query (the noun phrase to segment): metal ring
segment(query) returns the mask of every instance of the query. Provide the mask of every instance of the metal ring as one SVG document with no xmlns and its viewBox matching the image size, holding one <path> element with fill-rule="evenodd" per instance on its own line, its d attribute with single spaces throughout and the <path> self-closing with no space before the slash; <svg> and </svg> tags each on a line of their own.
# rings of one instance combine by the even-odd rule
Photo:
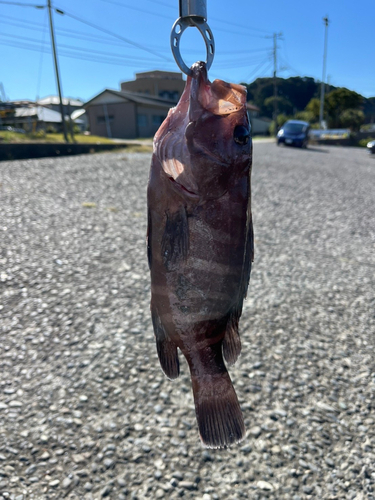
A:
<svg viewBox="0 0 375 500">
<path fill-rule="evenodd" d="M 171 47 L 173 55 L 177 64 L 181 70 L 183 72 L 187 75 L 192 76 L 193 74 L 190 68 L 186 65 L 181 56 L 180 51 L 180 40 L 183 33 L 190 26 L 196 27 L 200 32 L 205 42 L 207 51 L 206 66 L 208 71 L 211 66 L 214 58 L 215 48 L 214 38 L 210 28 L 206 22 L 192 18 L 178 18 L 172 27 L 171 36 Z"/>
</svg>

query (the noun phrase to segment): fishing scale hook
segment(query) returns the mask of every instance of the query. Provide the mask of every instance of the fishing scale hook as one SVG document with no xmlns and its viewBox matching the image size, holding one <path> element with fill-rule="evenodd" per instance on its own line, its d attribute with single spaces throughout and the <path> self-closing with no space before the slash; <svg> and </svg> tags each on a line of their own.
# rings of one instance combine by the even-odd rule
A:
<svg viewBox="0 0 375 500">
<path fill-rule="evenodd" d="M 215 50 L 215 46 L 213 34 L 207 23 L 207 15 L 206 0 L 179 0 L 179 17 L 174 24 L 172 28 L 170 42 L 171 40 L 171 47 L 174 58 L 181 71 L 188 75 L 192 76 L 192 71 L 184 62 L 180 53 L 180 42 L 183 32 L 189 27 L 196 27 L 201 34 L 205 42 L 207 54 L 206 61 L 207 71 L 211 66 L 213 61 Z"/>
</svg>

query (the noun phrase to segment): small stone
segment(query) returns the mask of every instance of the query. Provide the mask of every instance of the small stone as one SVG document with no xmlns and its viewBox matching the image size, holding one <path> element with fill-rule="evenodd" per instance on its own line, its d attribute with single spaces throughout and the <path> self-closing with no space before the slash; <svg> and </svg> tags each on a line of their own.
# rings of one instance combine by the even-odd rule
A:
<svg viewBox="0 0 375 500">
<path fill-rule="evenodd" d="M 11 447 L 7 447 L 6 450 L 10 453 L 16 455 L 20 452 L 16 449 Z"/>
<path fill-rule="evenodd" d="M 172 473 L 172 477 L 176 478 L 177 480 L 182 481 L 183 479 L 183 474 L 179 471 L 175 471 Z"/>
<path fill-rule="evenodd" d="M 84 455 L 80 454 L 73 454 L 72 457 L 73 461 L 78 464 L 84 462 L 85 462 L 86 459 L 85 459 Z"/>
<path fill-rule="evenodd" d="M 35 464 L 30 465 L 26 470 L 25 473 L 26 475 L 30 475 L 32 474 L 36 471 L 37 467 Z"/>
<path fill-rule="evenodd" d="M 22 407 L 23 405 L 23 403 L 19 401 L 15 400 L 13 400 L 9 402 L 9 407 L 15 407 L 13 408 Z"/>
<path fill-rule="evenodd" d="M 162 489 L 158 489 L 155 494 L 155 497 L 158 498 L 164 498 L 165 493 Z"/>
<path fill-rule="evenodd" d="M 40 456 L 40 459 L 45 460 L 49 459 L 50 458 L 50 454 L 46 451 Z"/>
<path fill-rule="evenodd" d="M 333 461 L 333 460 L 328 457 L 326 458 L 325 459 L 325 463 L 330 467 L 334 467 L 335 465 Z"/>
<path fill-rule="evenodd" d="M 50 482 L 49 481 L 49 486 L 55 488 L 53 487 L 57 487 L 60 483 L 61 482 L 57 479 L 55 480 L 54 480 Z"/>
<path fill-rule="evenodd" d="M 79 399 L 81 402 L 86 402 L 88 399 L 89 398 L 85 395 L 81 395 L 80 394 Z"/>
<path fill-rule="evenodd" d="M 40 437 L 40 441 L 43 443 L 47 443 L 49 439 L 47 435 L 41 435 Z"/>
<path fill-rule="evenodd" d="M 197 487 L 195 483 L 188 481 L 180 481 L 179 484 L 179 488 L 190 490 L 195 490 Z"/>
<path fill-rule="evenodd" d="M 163 409 L 164 408 L 160 405 L 158 404 L 156 405 L 155 405 L 154 409 L 155 413 L 159 414 L 162 413 Z"/>
<path fill-rule="evenodd" d="M 262 431 L 260 427 L 258 426 L 254 426 L 254 427 L 249 430 L 251 431 L 249 431 L 252 436 L 256 438 L 260 435 Z"/>
<path fill-rule="evenodd" d="M 210 453 L 206 450 L 202 452 L 202 459 L 205 463 L 206 462 L 212 461 L 212 457 Z"/>
<path fill-rule="evenodd" d="M 109 458 L 105 458 L 103 462 L 106 468 L 108 469 L 114 467 L 116 463 L 115 461 Z"/>
<path fill-rule="evenodd" d="M 327 412 L 331 412 L 333 413 L 337 411 L 331 406 L 323 402 L 321 402 L 319 401 L 316 406 L 317 406 L 317 408 L 323 411 Z"/>
<path fill-rule="evenodd" d="M 3 410 L 7 409 L 8 407 L 8 405 L 2 402 L 0 402 L 0 411 Z"/>
<path fill-rule="evenodd" d="M 86 482 L 84 485 L 84 489 L 87 491 L 91 491 L 93 487 L 93 486 L 90 482 Z"/>
<path fill-rule="evenodd" d="M 314 487 L 309 485 L 306 485 L 302 487 L 303 492 L 306 494 L 312 494 L 314 490 Z"/>
<path fill-rule="evenodd" d="M 72 480 L 68 477 L 67 477 L 63 480 L 62 484 L 62 488 L 64 489 L 68 489 L 72 483 Z"/>
<path fill-rule="evenodd" d="M 108 496 L 111 492 L 113 487 L 112 484 L 108 484 L 102 489 L 101 493 L 101 497 L 103 498 Z"/>
<path fill-rule="evenodd" d="M 273 487 L 271 483 L 261 480 L 257 482 L 258 489 L 259 488 L 266 491 L 272 491 L 273 489 Z"/>
<path fill-rule="evenodd" d="M 117 478 L 117 482 L 119 486 L 119 487 L 124 488 L 126 486 L 126 482 L 124 478 Z"/>
</svg>

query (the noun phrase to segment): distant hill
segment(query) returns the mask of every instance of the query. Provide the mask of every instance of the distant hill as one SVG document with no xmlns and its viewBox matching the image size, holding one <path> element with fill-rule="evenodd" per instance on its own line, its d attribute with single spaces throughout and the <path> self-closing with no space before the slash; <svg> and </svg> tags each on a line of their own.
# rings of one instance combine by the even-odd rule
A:
<svg viewBox="0 0 375 500">
<path fill-rule="evenodd" d="M 305 110 L 306 106 L 312 98 L 320 98 L 320 90 L 321 86 L 320 82 L 311 77 L 291 77 L 287 79 L 281 78 L 277 78 L 277 82 L 278 92 L 277 96 L 278 106 L 278 113 L 290 116 L 294 115 L 299 112 Z M 243 83 L 247 88 L 248 92 L 248 100 L 260 108 L 262 116 L 272 118 L 274 102 L 273 97 L 274 88 L 273 85 L 273 78 L 258 78 L 253 82 L 249 84 Z M 365 115 L 365 122 L 371 122 L 375 121 L 375 97 L 367 98 L 361 96 L 363 100 L 362 109 Z M 326 85 L 326 94 L 338 88 L 330 85 Z"/>
</svg>

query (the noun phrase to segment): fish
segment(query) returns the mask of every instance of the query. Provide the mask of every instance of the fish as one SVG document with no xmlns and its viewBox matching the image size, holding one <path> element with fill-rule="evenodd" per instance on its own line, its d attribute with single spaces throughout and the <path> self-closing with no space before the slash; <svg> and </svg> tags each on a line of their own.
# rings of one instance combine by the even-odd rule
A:
<svg viewBox="0 0 375 500">
<path fill-rule="evenodd" d="M 171 109 L 155 135 L 147 193 L 148 209 L 147 252 L 151 278 L 151 300 L 150 307 L 158 357 L 164 374 L 171 380 L 178 378 L 180 371 L 179 350 L 186 359 L 190 372 L 199 433 L 203 446 L 210 448 L 225 448 L 244 439 L 245 431 L 243 415 L 226 366 L 235 364 L 241 350 L 241 344 L 238 327 L 249 283 L 254 253 L 254 242 L 251 205 L 252 140 L 250 123 L 246 108 L 246 87 L 220 80 L 209 81 L 205 63 L 198 62 L 193 65 L 184 90 L 176 107 Z"/>
</svg>

